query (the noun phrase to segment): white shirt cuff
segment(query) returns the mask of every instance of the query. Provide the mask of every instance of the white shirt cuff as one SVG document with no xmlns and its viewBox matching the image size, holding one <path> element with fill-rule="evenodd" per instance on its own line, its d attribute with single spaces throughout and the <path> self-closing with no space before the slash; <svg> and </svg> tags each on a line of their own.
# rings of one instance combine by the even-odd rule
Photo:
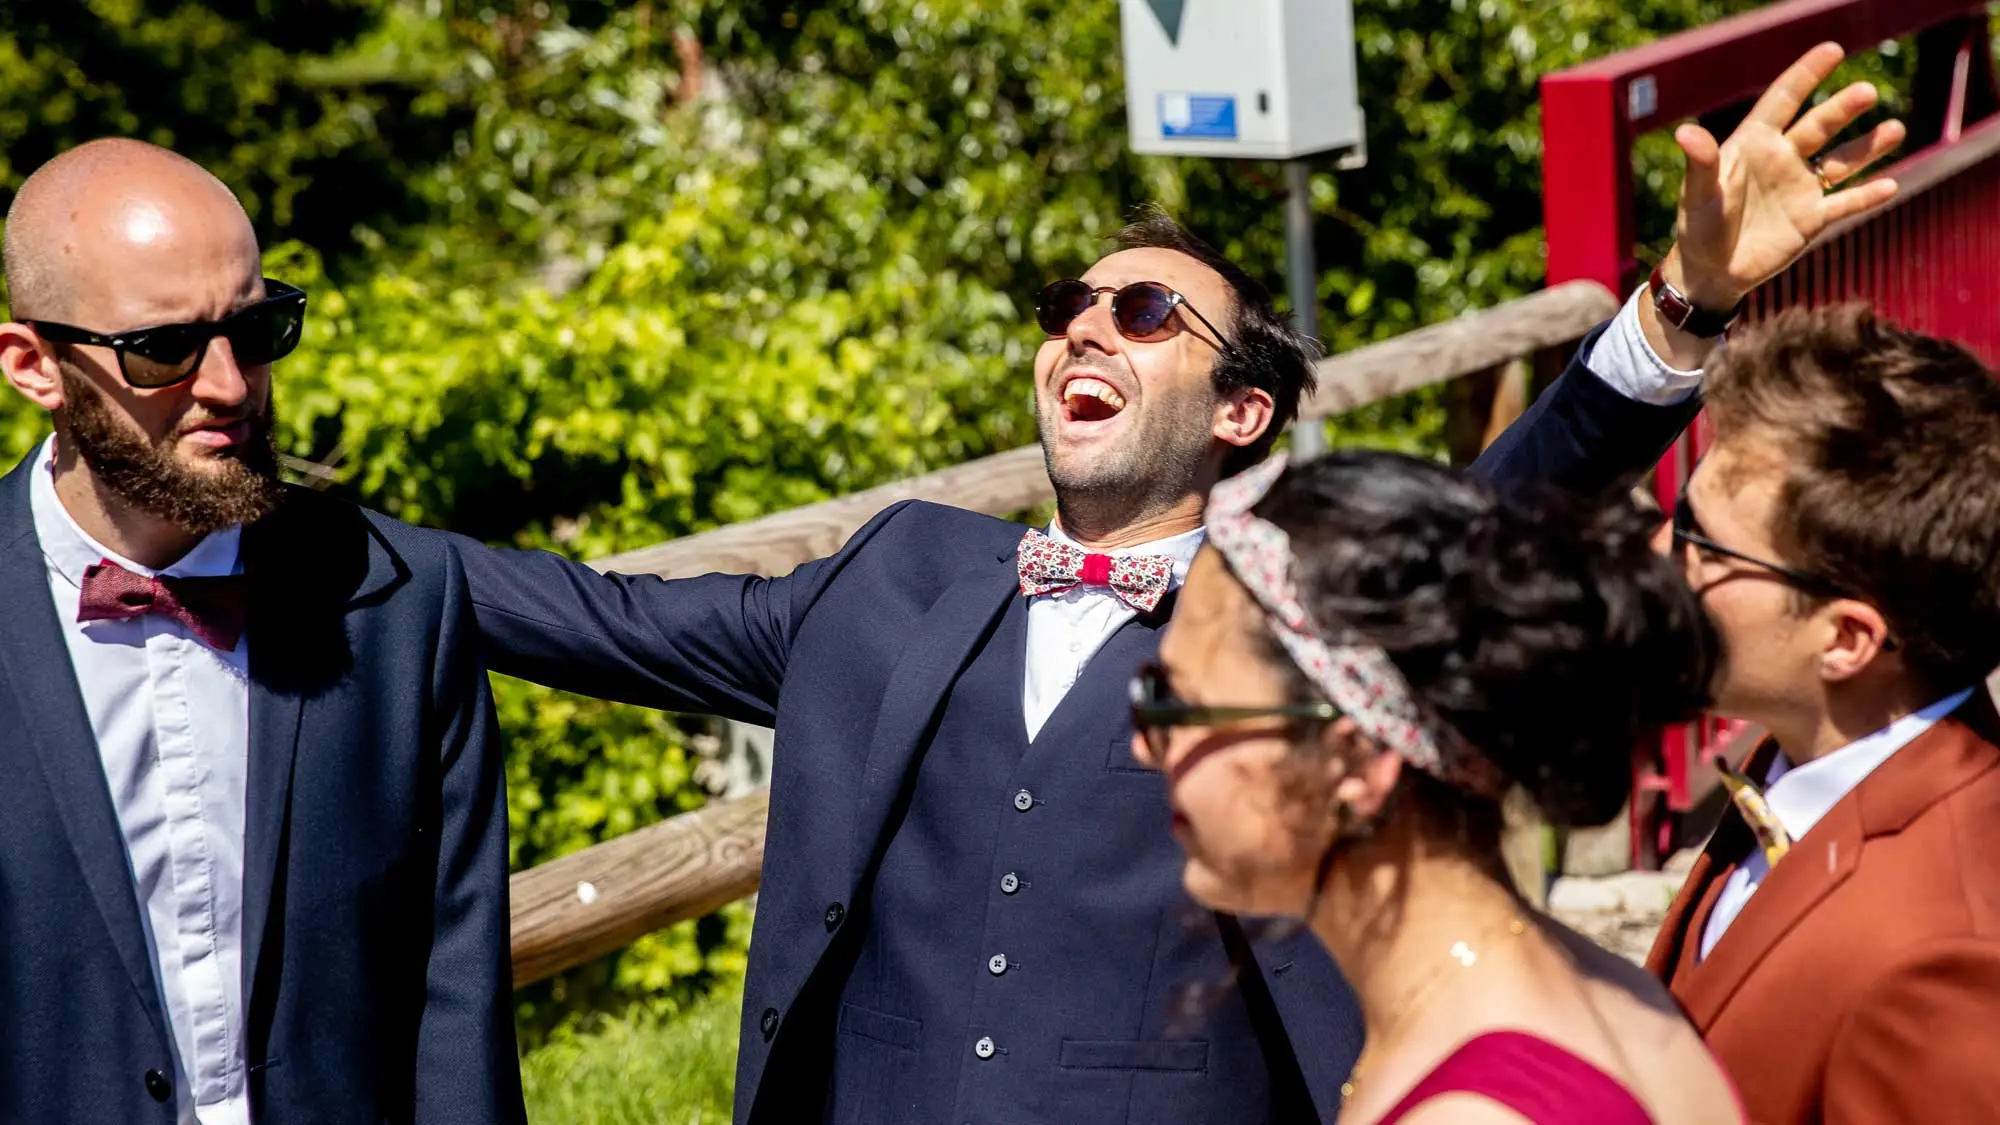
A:
<svg viewBox="0 0 2000 1125">
<path fill-rule="evenodd" d="M 1641 286 L 1624 305 L 1584 359 L 1585 366 L 1603 382 L 1629 399 L 1653 405 L 1675 405 L 1698 392 L 1702 384 L 1703 370 L 1682 371 L 1669 366 L 1657 353 L 1646 338 L 1639 317 L 1639 302 L 1645 295 L 1647 287 Z"/>
</svg>

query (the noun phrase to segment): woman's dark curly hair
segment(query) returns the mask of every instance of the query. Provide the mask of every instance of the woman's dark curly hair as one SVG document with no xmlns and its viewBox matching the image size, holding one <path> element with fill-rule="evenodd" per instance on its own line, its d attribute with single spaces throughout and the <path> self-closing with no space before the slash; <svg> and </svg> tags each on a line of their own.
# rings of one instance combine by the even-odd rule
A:
<svg viewBox="0 0 2000 1125">
<path fill-rule="evenodd" d="M 1551 822 L 1566 825 L 1603 824 L 1616 817 L 1629 790 L 1634 741 L 1644 733 L 1694 716 L 1703 708 L 1715 653 L 1714 633 L 1681 571 L 1649 545 L 1660 520 L 1624 496 L 1592 505 L 1550 492 L 1505 496 L 1474 476 L 1431 463 L 1387 452 L 1338 452 L 1287 470 L 1254 511 L 1290 535 L 1301 598 L 1317 621 L 1351 624 L 1386 651 L 1420 700 L 1527 791 Z M 1479 845 L 1499 828 L 1498 805 L 1409 770 L 1398 800 L 1413 800 Z M 1272 638 L 1272 658 L 1297 671 Z"/>
</svg>

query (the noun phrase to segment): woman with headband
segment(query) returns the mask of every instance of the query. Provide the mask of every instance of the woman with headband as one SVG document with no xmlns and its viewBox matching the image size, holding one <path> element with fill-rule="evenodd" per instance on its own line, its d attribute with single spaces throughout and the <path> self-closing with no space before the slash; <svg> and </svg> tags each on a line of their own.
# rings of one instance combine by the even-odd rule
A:
<svg viewBox="0 0 2000 1125">
<path fill-rule="evenodd" d="M 1630 748 L 1644 731 L 1698 712 L 1714 643 L 1693 593 L 1647 543 L 1658 522 L 1624 501 L 1588 513 L 1565 501 L 1516 501 L 1459 472 L 1394 454 L 1336 453 L 1289 472 L 1280 456 L 1216 488 L 1207 514 L 1209 543 L 1190 570 L 1160 660 L 1134 683 L 1135 752 L 1166 774 L 1191 895 L 1221 912 L 1301 918 L 1336 958 L 1362 1004 L 1368 1039 L 1360 1062 L 1344 1087 L 1343 1124 L 1711 1125 L 1742 1120 L 1731 1085 L 1665 991 L 1642 972 L 1526 906 L 1500 863 L 1501 797 L 1520 785 L 1555 824 L 1602 824 L 1617 816 L 1630 785 Z"/>
</svg>

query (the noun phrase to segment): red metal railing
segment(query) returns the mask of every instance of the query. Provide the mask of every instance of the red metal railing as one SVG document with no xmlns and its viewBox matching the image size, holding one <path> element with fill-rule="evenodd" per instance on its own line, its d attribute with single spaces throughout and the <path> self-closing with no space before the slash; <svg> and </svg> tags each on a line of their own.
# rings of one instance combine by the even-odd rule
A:
<svg viewBox="0 0 2000 1125">
<path fill-rule="evenodd" d="M 1788 64 L 1817 43 L 1832 40 L 1854 52 L 1914 33 L 1919 58 L 1909 122 L 1913 154 L 1891 169 L 1903 188 L 1891 209 L 1829 229 L 1806 257 L 1751 298 L 1752 316 L 1799 304 L 1866 299 L 1909 328 L 1960 340 L 1992 362 L 2000 362 L 2000 115 L 1986 8 L 1959 0 L 1790 0 L 1545 77 L 1542 84 L 1548 285 L 1585 277 L 1625 293 L 1640 279 L 1630 151 L 1635 138 L 1694 116 L 1728 110 L 1757 96 Z M 1654 867 L 1672 842 L 1676 821 L 1694 802 L 1693 766 L 1714 755 L 1734 732 L 1733 724 L 1711 720 L 1673 731 L 1639 752 L 1632 806 L 1634 864 Z M 1654 476 L 1655 494 L 1668 509 L 1709 439 L 1705 419 L 1664 458 Z"/>
</svg>

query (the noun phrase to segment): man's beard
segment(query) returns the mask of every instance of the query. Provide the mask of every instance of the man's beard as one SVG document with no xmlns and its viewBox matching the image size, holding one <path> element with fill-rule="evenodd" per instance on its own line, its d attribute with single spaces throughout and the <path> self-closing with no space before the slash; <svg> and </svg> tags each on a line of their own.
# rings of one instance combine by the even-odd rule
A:
<svg viewBox="0 0 2000 1125">
<path fill-rule="evenodd" d="M 1038 422 L 1046 465 L 1066 527 L 1079 522 L 1099 534 L 1169 509 L 1193 492 L 1212 446 L 1213 399 L 1206 394 L 1156 395 L 1149 414 L 1138 418 L 1109 447 L 1087 453 L 1072 451 L 1059 458 L 1051 439 L 1058 421 L 1047 416 L 1037 395 Z M 1126 410 L 1139 410 L 1135 403 Z"/>
<path fill-rule="evenodd" d="M 157 442 L 150 441 L 117 415 L 106 396 L 66 362 L 61 365 L 68 429 L 67 438 L 104 488 L 139 510 L 198 536 L 231 526 L 255 522 L 274 511 L 282 496 L 270 403 L 247 418 L 252 432 L 246 441 L 216 452 L 207 472 L 190 467 L 174 452 L 179 433 Z"/>
</svg>

